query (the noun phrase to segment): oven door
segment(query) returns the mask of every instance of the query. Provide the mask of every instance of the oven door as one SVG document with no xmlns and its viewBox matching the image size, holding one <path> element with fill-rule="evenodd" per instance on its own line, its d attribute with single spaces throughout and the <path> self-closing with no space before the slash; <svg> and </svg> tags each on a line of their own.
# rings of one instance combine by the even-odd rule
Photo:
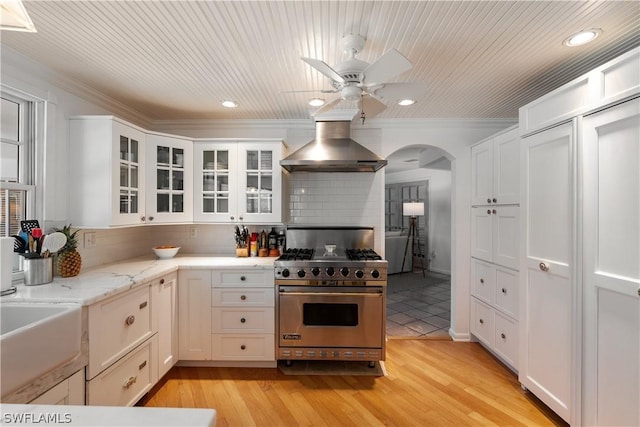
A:
<svg viewBox="0 0 640 427">
<path fill-rule="evenodd" d="M 385 319 L 384 287 L 362 286 L 327 287 L 323 286 L 281 286 L 278 291 L 279 325 L 279 347 L 346 347 L 381 348 L 383 344 Z"/>
</svg>

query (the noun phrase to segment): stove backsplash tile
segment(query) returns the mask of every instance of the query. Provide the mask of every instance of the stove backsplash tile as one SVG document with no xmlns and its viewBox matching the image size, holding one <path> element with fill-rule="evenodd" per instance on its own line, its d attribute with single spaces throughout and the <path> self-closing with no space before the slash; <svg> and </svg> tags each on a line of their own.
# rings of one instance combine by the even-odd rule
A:
<svg viewBox="0 0 640 427">
<path fill-rule="evenodd" d="M 310 173 L 294 173 L 290 175 L 289 194 L 289 224 L 299 224 L 357 226 L 374 226 L 382 223 L 384 173 L 372 173 L 312 172 Z"/>
</svg>

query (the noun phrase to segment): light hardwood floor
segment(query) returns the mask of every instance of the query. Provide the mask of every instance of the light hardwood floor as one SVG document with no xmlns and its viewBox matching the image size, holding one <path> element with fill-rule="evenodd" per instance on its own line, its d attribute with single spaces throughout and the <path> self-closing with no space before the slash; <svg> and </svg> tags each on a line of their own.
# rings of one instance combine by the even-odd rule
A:
<svg viewBox="0 0 640 427">
<path fill-rule="evenodd" d="M 563 421 L 545 407 L 532 394 L 522 391 L 515 375 L 502 365 L 477 343 L 460 343 L 444 340 L 422 339 L 390 339 L 387 344 L 386 377 L 358 376 L 285 376 L 279 369 L 174 367 L 163 380 L 141 403 L 146 406 L 213 408 L 217 410 L 217 426 L 474 426 L 565 425 Z"/>
</svg>

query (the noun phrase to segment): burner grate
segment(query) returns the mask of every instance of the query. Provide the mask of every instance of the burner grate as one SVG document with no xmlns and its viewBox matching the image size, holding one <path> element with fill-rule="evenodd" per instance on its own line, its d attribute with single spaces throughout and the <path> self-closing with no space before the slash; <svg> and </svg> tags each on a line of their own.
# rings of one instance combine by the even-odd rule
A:
<svg viewBox="0 0 640 427">
<path fill-rule="evenodd" d="M 285 250 L 285 252 L 277 259 L 281 261 L 296 260 L 294 261 L 303 260 L 311 260 L 313 256 L 313 249 L 290 248 Z"/>
<path fill-rule="evenodd" d="M 351 260 L 365 261 L 368 260 L 380 260 L 383 258 L 372 249 L 347 249 L 346 251 L 347 257 Z"/>
</svg>

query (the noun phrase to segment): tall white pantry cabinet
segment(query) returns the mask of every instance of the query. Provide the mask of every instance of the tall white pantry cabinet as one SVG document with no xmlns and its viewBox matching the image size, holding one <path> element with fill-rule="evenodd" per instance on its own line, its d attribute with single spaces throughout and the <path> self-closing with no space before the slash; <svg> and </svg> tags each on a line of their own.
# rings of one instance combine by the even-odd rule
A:
<svg viewBox="0 0 640 427">
<path fill-rule="evenodd" d="M 521 256 L 519 381 L 571 425 L 640 425 L 640 172 L 640 48 L 636 48 L 520 109 L 521 155 Z"/>
</svg>

